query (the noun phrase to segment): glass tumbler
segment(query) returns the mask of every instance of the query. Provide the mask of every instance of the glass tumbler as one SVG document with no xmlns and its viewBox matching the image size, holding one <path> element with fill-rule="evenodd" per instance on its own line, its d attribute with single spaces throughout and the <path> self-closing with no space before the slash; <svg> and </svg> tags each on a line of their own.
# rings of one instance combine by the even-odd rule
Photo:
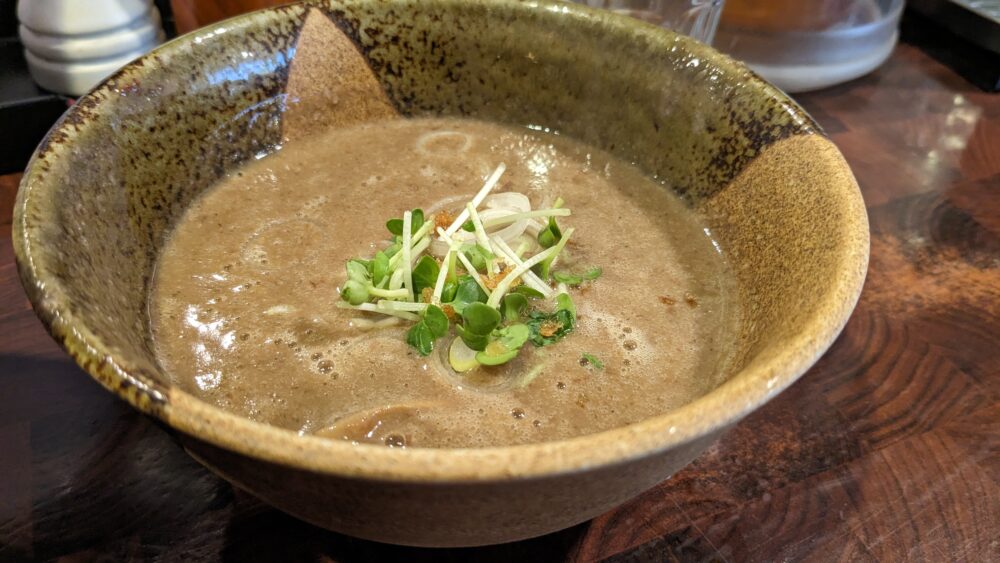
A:
<svg viewBox="0 0 1000 563">
<path fill-rule="evenodd" d="M 888 58 L 897 41 L 899 21 L 904 7 L 904 0 L 730 0 L 722 17 L 715 47 L 746 63 L 763 77 L 790 93 L 819 89 L 859 77 L 875 69 Z"/>
<path fill-rule="evenodd" d="M 631 16 L 656 25 L 687 35 L 704 43 L 711 44 L 714 38 L 724 0 L 571 0 L 577 3 Z"/>
</svg>

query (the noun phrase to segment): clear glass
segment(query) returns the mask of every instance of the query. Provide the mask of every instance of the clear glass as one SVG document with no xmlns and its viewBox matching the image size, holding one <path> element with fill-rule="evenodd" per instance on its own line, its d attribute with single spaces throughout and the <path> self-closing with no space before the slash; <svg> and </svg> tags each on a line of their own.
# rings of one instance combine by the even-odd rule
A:
<svg viewBox="0 0 1000 563">
<path fill-rule="evenodd" d="M 623 14 L 687 35 L 707 44 L 712 44 L 725 0 L 572 0 L 574 2 Z"/>
<path fill-rule="evenodd" d="M 903 7 L 904 0 L 729 0 L 722 16 L 715 47 L 743 61 L 764 77 L 791 93 L 821 88 L 858 77 L 876 68 L 888 57 L 897 40 L 898 24 Z"/>
</svg>

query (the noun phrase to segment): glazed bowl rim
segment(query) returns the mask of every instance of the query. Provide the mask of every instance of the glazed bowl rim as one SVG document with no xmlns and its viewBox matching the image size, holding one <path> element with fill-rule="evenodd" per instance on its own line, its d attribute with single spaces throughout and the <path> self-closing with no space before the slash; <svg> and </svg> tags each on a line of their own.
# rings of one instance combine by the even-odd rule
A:
<svg viewBox="0 0 1000 563">
<path fill-rule="evenodd" d="M 154 384 L 148 375 L 132 371 L 65 306 L 67 295 L 60 280 L 44 276 L 45 253 L 34 253 L 29 209 L 33 198 L 48 187 L 39 177 L 38 158 L 46 152 L 58 156 L 67 144 L 50 145 L 47 140 L 57 133 L 74 138 L 80 125 L 69 126 L 68 119 L 77 109 L 72 107 L 56 124 L 31 159 L 21 183 L 15 206 L 13 239 L 19 272 L 32 304 L 54 339 L 92 376 L 135 407 L 158 418 L 180 433 L 242 455 L 299 470 L 366 479 L 439 483 L 495 481 L 550 477 L 633 461 L 670 450 L 711 435 L 731 426 L 797 380 L 828 349 L 844 326 L 860 295 L 868 259 L 868 225 L 860 192 L 853 181 L 841 182 L 838 204 L 857 216 L 840 226 L 845 244 L 837 250 L 837 260 L 844 273 L 832 282 L 825 298 L 802 324 L 800 333 L 784 341 L 767 362 L 753 362 L 710 392 L 678 408 L 631 425 L 559 441 L 475 449 L 398 449 L 348 443 L 310 436 L 256 422 L 215 407 L 174 386 Z M 695 41 L 633 19 L 562 2 L 502 0 L 424 0 L 447 6 L 500 7 L 511 10 L 557 10 L 560 17 L 595 20 L 622 40 L 641 40 L 666 47 L 679 45 L 731 73 L 746 76 L 746 86 L 779 103 L 804 123 L 812 123 L 811 117 L 776 88 L 755 76 L 743 65 Z M 310 8 L 308 4 L 295 4 L 244 14 L 174 39 L 123 68 L 80 101 L 110 92 L 117 76 L 127 72 L 141 75 L 161 69 L 153 57 L 186 49 L 199 37 L 206 41 L 222 30 L 230 32 L 252 28 L 259 19 Z M 113 388 L 97 374 L 101 368 L 118 384 Z"/>
</svg>

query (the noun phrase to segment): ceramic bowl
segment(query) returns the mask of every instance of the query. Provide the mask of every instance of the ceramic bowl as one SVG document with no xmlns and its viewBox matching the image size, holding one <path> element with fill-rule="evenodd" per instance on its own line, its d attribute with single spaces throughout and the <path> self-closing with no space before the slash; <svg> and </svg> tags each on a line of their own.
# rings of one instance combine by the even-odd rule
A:
<svg viewBox="0 0 1000 563">
<path fill-rule="evenodd" d="M 94 379 L 142 411 L 163 421 L 196 459 L 236 485 L 309 522 L 344 533 L 392 543 L 432 546 L 463 546 L 509 541 L 551 532 L 591 518 L 644 491 L 686 465 L 730 427 L 795 381 L 827 349 L 844 325 L 861 291 L 868 255 L 868 223 L 859 190 L 841 155 L 802 108 L 742 66 L 697 42 L 627 18 L 560 2 L 496 0 L 345 0 L 292 5 L 238 17 L 172 41 L 121 70 L 74 106 L 40 145 L 23 178 L 15 209 L 14 242 L 22 282 L 37 312 L 55 338 Z M 617 154 L 666 182 L 708 218 L 738 277 L 744 312 L 734 370 L 722 385 L 683 407 L 627 427 L 568 440 L 523 446 L 452 450 L 383 448 L 303 436 L 229 414 L 172 386 L 154 358 L 145 303 L 153 266 L 169 229 L 194 198 L 228 171 L 286 141 L 318 130 L 378 118 L 428 114 L 463 115 L 515 124 L 545 126 Z"/>
</svg>

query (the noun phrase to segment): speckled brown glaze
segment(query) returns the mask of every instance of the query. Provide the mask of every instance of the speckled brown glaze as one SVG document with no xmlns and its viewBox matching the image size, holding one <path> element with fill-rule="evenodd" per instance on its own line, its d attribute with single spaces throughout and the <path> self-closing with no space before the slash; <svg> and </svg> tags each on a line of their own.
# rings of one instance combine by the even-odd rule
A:
<svg viewBox="0 0 1000 563">
<path fill-rule="evenodd" d="M 90 374 L 126 400 L 172 426 L 191 453 L 209 467 L 284 510 L 322 526 L 367 538 L 417 545 L 470 545 L 514 540 L 562 528 L 592 517 L 655 484 L 686 464 L 731 425 L 789 385 L 817 359 L 839 333 L 860 292 L 868 256 L 868 226 L 857 186 L 839 153 L 799 107 L 741 66 L 701 45 L 641 23 L 568 4 L 503 0 L 359 0 L 288 6 L 237 18 L 173 41 L 122 70 L 69 111 L 38 150 L 24 177 L 15 210 L 14 243 L 22 280 L 35 307 L 55 337 Z M 321 107 L 327 126 L 395 115 L 448 114 L 547 127 L 622 155 L 676 190 L 710 217 L 715 234 L 731 255 L 747 307 L 738 370 L 718 389 L 679 409 L 625 428 L 559 442 L 477 450 L 398 450 L 305 437 L 228 414 L 168 385 L 151 351 L 145 303 L 153 262 L 170 226 L 192 199 L 222 174 L 290 137 L 309 137 L 302 116 Z M 342 80 L 346 68 L 361 84 Z"/>
<path fill-rule="evenodd" d="M 286 108 L 282 116 L 282 128 L 286 142 L 305 138 L 332 128 L 349 126 L 369 121 L 391 119 L 401 116 L 384 91 L 382 85 L 352 40 L 318 9 L 310 9 L 300 32 L 286 85 Z"/>
</svg>

